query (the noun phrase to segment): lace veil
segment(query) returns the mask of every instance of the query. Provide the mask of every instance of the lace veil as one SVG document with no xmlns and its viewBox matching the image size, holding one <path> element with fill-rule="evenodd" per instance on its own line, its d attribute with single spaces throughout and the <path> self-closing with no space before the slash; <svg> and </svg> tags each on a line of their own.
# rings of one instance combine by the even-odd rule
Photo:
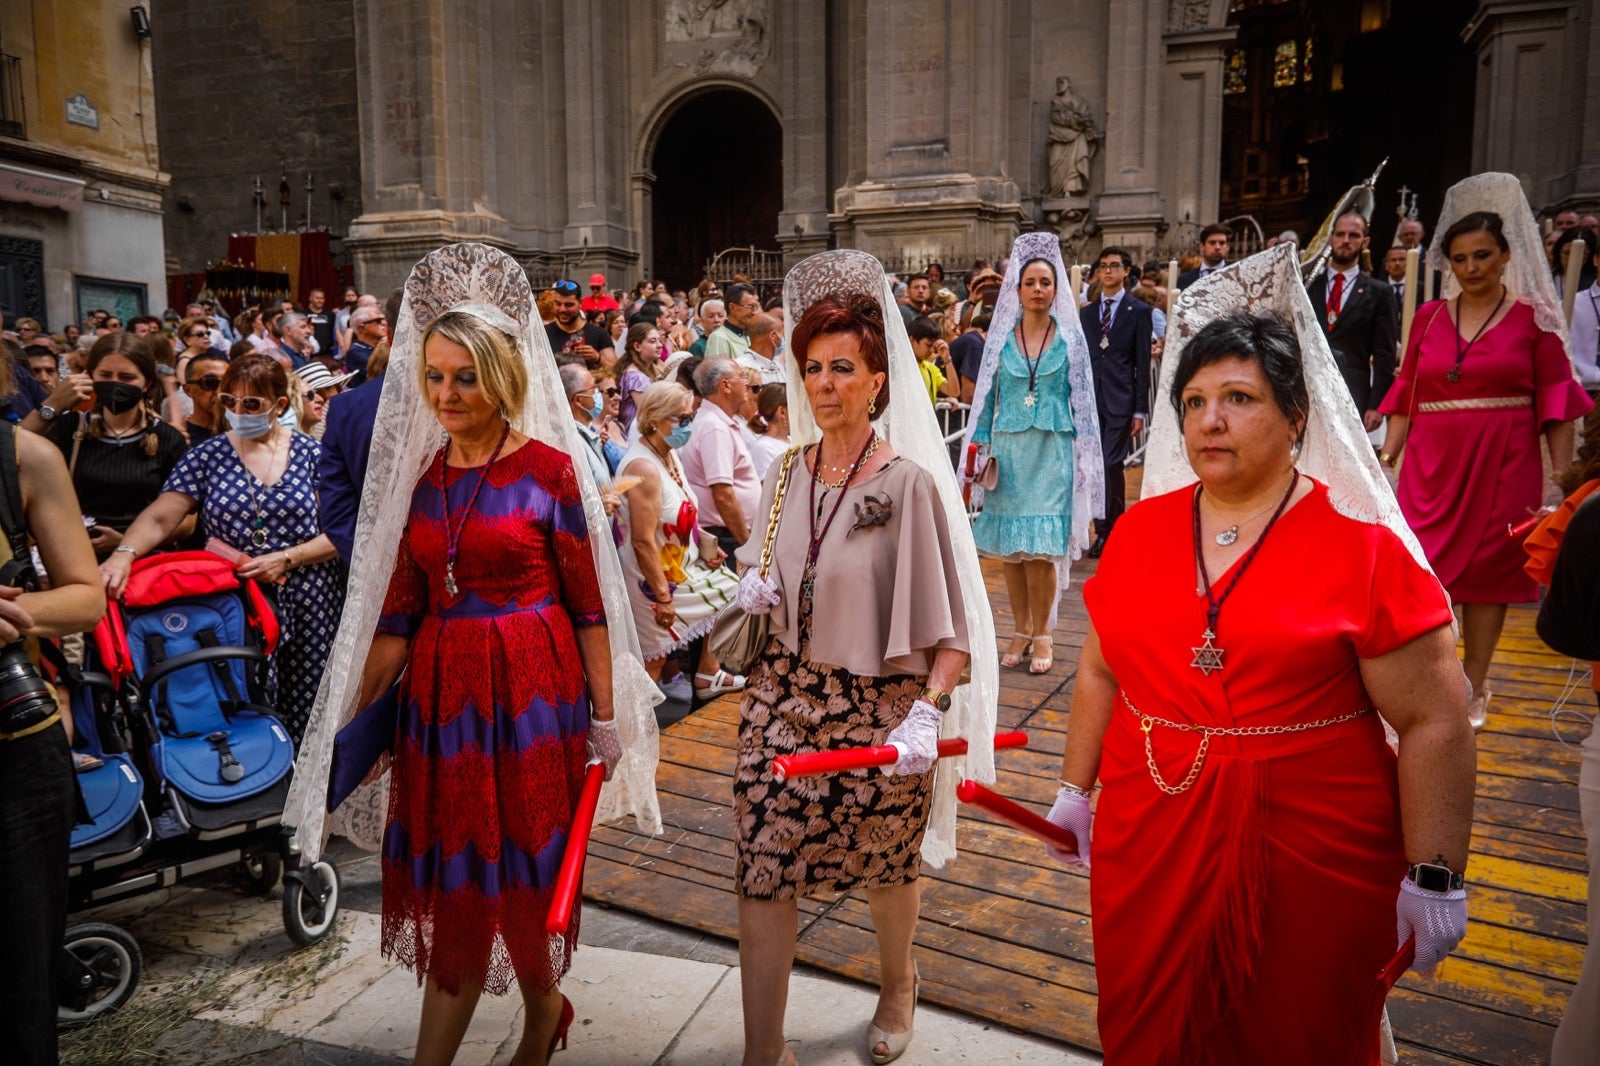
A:
<svg viewBox="0 0 1600 1066">
<path fill-rule="evenodd" d="M 521 266 L 501 251 L 475 242 L 442 247 L 423 258 L 408 277 L 372 436 L 371 450 L 359 510 L 348 591 L 339 627 L 301 747 L 283 821 L 296 830 L 301 851 L 311 860 L 318 856 L 330 830 L 324 811 L 335 733 L 354 716 L 364 664 L 388 588 L 415 485 L 442 442 L 441 429 L 425 401 L 419 381 L 422 336 L 427 326 L 446 311 L 468 312 L 512 337 L 528 371 L 528 398 L 516 429 L 571 456 L 581 448 L 545 333 L 534 310 L 534 294 Z M 599 819 L 609 821 L 631 813 L 642 832 L 662 832 L 654 781 L 659 741 L 653 706 L 661 698 L 644 669 L 618 557 L 597 488 L 587 463 L 575 462 L 607 618 L 612 657 L 614 704 L 624 755 L 601 797 Z M 380 845 L 387 804 L 387 777 L 362 788 L 339 809 L 338 829 L 363 846 L 374 849 Z"/>
<path fill-rule="evenodd" d="M 1448 263 L 1448 250 L 1441 245 L 1446 230 L 1463 216 L 1476 211 L 1492 211 L 1500 216 L 1511 255 L 1502 279 L 1516 300 L 1531 305 L 1538 328 L 1558 336 L 1571 359 L 1567 327 L 1544 250 L 1540 231 L 1519 179 L 1508 173 L 1490 172 L 1470 176 L 1447 189 L 1428 253 L 1428 265 L 1442 276 L 1441 297 L 1450 300 L 1461 291 Z"/>
<path fill-rule="evenodd" d="M 1169 398 L 1183 346 L 1203 327 L 1220 316 L 1241 311 L 1279 315 L 1291 323 L 1299 341 L 1311 406 L 1297 468 L 1328 485 L 1330 502 L 1338 512 L 1354 520 L 1387 526 L 1400 538 L 1420 566 L 1432 572 L 1420 544 L 1404 518 L 1374 454 L 1355 405 L 1302 283 L 1298 255 L 1293 245 L 1283 244 L 1211 273 L 1178 295 L 1170 321 L 1145 463 L 1142 498 L 1150 498 L 1195 483 L 1196 477 L 1189 463 L 1178 418 Z"/>
<path fill-rule="evenodd" d="M 793 327 L 813 303 L 825 296 L 863 294 L 879 300 L 885 323 L 891 405 L 876 422 L 878 430 L 897 453 L 931 473 L 946 514 L 965 605 L 968 635 L 971 646 L 970 681 L 955 688 L 941 735 L 966 737 L 971 748 L 965 757 L 942 759 L 937 763 L 932 814 L 922 847 L 923 858 L 935 867 L 956 856 L 956 786 L 963 777 L 990 783 L 995 777 L 992 739 L 996 727 L 999 684 L 994 626 L 987 593 L 960 490 L 932 406 L 914 402 L 926 390 L 887 276 L 876 258 L 859 250 L 837 250 L 808 257 L 787 273 L 784 288 L 786 350 L 791 351 Z M 802 446 L 821 440 L 800 373 L 790 374 L 788 392 L 792 444 Z"/>
</svg>

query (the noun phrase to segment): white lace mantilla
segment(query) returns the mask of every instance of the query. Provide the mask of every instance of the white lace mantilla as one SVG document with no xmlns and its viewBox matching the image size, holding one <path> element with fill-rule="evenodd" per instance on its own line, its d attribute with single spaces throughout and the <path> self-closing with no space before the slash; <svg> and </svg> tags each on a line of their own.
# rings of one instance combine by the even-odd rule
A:
<svg viewBox="0 0 1600 1066">
<path fill-rule="evenodd" d="M 883 267 L 872 255 L 852 249 L 815 254 L 794 267 L 786 277 L 784 289 L 786 349 L 793 352 L 792 329 L 812 304 L 823 297 L 862 294 L 878 301 L 885 324 L 891 404 L 875 425 L 897 454 L 917 464 L 932 476 L 945 511 L 963 595 L 968 636 L 972 650 L 969 681 L 952 692 L 952 709 L 944 716 L 941 736 L 967 738 L 969 754 L 937 762 L 932 813 L 921 851 L 923 859 L 936 868 L 956 855 L 956 785 L 964 778 L 991 783 L 995 777 L 993 747 L 998 698 L 998 663 L 992 614 L 963 500 L 932 406 L 915 400 L 926 393 L 905 326 Z M 787 382 L 792 445 L 804 446 L 821 440 L 804 387 L 803 373 L 794 373 Z"/>
<path fill-rule="evenodd" d="M 1299 470 L 1327 484 L 1331 504 L 1339 513 L 1361 522 L 1387 526 L 1398 536 L 1421 566 L 1432 572 L 1420 544 L 1404 518 L 1370 444 L 1357 409 L 1302 284 L 1297 252 L 1285 243 L 1209 274 L 1179 294 L 1171 316 L 1145 459 L 1142 498 L 1149 498 L 1193 484 L 1197 479 L 1190 465 L 1176 411 L 1169 396 L 1184 346 L 1207 324 L 1224 315 L 1245 311 L 1255 315 L 1278 315 L 1293 325 L 1301 350 L 1310 404 L 1304 444 L 1297 463 Z"/>
<path fill-rule="evenodd" d="M 359 511 L 347 598 L 316 702 L 302 742 L 284 815 L 308 860 L 318 857 L 332 827 L 372 851 L 380 847 L 387 807 L 387 776 L 361 789 L 341 806 L 334 828 L 328 824 L 325 806 L 335 733 L 354 716 L 363 668 L 389 585 L 416 482 L 444 439 L 420 385 L 421 339 L 426 327 L 446 311 L 468 312 L 512 337 L 528 371 L 528 397 L 517 430 L 573 457 L 582 448 L 543 328 L 537 328 L 533 293 L 522 267 L 502 252 L 479 243 L 462 243 L 441 248 L 421 259 L 408 278 L 377 414 Z M 653 707 L 662 697 L 644 669 L 620 565 L 594 479 L 586 463 L 575 462 L 607 619 L 612 658 L 613 699 L 624 755 L 601 797 L 598 819 L 606 822 L 630 813 L 642 833 L 662 832 L 654 779 L 660 742 Z"/>
</svg>

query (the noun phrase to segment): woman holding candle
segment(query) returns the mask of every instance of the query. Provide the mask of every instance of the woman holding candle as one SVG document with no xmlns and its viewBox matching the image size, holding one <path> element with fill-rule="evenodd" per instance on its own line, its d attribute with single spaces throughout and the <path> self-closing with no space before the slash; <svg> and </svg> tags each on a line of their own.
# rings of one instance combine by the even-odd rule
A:
<svg viewBox="0 0 1600 1066">
<path fill-rule="evenodd" d="M 983 507 L 972 529 L 980 553 L 1000 558 L 1016 629 L 1000 665 L 1016 668 L 1031 651 L 1030 673 L 1046 673 L 1053 663 L 1051 630 L 1071 562 L 1090 546 L 1090 519 L 1104 515 L 1105 476 L 1089 353 L 1054 233 L 1024 233 L 1014 245 L 984 348 L 965 443 L 988 448 L 988 462 L 998 465 L 993 489 L 972 488 L 972 500 Z"/>
<path fill-rule="evenodd" d="M 1525 519 L 1548 497 L 1558 502 L 1559 490 L 1546 487 L 1540 447 L 1542 437 L 1554 472 L 1565 471 L 1572 461 L 1575 433 L 1572 421 L 1593 408 L 1572 371 L 1559 304 L 1538 254 L 1538 232 L 1517 177 L 1491 173 L 1468 178 L 1448 191 L 1429 264 L 1450 271 L 1443 299 L 1417 308 L 1401 366 L 1380 412 L 1389 416 L 1381 459 L 1393 467 L 1404 453 L 1397 492 L 1402 510 L 1454 603 L 1461 604 L 1465 670 L 1473 691 L 1468 714 L 1475 729 L 1485 724 L 1491 694 L 1486 684 L 1508 604 L 1536 602 L 1536 583 L 1524 573 L 1521 546 L 1502 532 Z"/>
<path fill-rule="evenodd" d="M 1448 603 L 1390 497 L 1302 285 L 1292 245 L 1244 263 L 1179 308 L 1162 389 L 1172 406 L 1157 416 L 1147 455 L 1145 498 L 1128 512 L 1084 591 L 1091 624 L 1080 663 L 1058 797 L 1048 820 L 1075 833 L 1079 850 L 1064 861 L 1090 863 L 1090 794 L 1097 780 L 1104 786 L 1094 819 L 1090 881 L 1102 1041 L 1107 1062 L 1182 1065 L 1305 1062 L 1342 1066 L 1376 1066 L 1386 984 L 1374 980 L 1414 933 L 1416 969 L 1427 972 L 1466 931 L 1465 869 L 1473 801 L 1474 743 L 1463 712 L 1467 693 L 1454 655 Z M 1385 741 L 1380 715 L 1400 734 L 1399 763 Z"/>
<path fill-rule="evenodd" d="M 310 854 L 320 846 L 333 733 L 340 722 L 399 683 L 386 825 L 382 834 L 383 902 L 382 950 L 414 969 L 424 987 L 415 1061 L 422 1065 L 452 1062 L 481 994 L 520 989 L 527 1019 L 515 1062 L 541 1064 L 565 1041 L 574 1010 L 559 990 L 577 935 L 577 917 L 559 935 L 546 934 L 545 921 L 588 761 L 604 763 L 612 791 L 648 788 L 654 764 L 648 680 L 640 667 L 597 487 L 587 465 L 570 458 L 580 447 L 544 332 L 533 319 L 534 297 L 520 266 L 497 250 L 466 243 L 439 249 L 420 262 L 409 277 L 375 428 L 347 609 L 318 717 L 308 735 L 284 816 Z"/>
<path fill-rule="evenodd" d="M 767 474 L 755 535 L 741 550 L 740 606 L 770 615 L 770 640 L 753 667 L 743 703 L 735 784 L 741 970 L 745 1019 L 745 1066 L 792 1062 L 782 1029 L 801 896 L 865 888 L 878 939 L 882 986 L 865 1045 L 875 1064 L 898 1059 L 912 1039 L 917 977 L 911 951 L 919 904 L 921 859 L 939 863 L 953 853 L 953 804 L 930 825 L 935 789 L 952 789 L 962 770 L 942 765 L 937 785 L 932 771 L 940 733 L 967 738 L 966 775 L 992 777 L 995 678 L 991 621 L 956 482 L 931 407 L 916 400 L 921 378 L 880 264 L 861 252 L 831 252 L 801 262 L 786 280 L 785 305 L 793 317 L 787 347 L 795 359 L 788 407 L 796 445 Z M 901 758 L 889 769 L 778 781 L 770 766 L 777 755 L 885 743 L 898 745 Z M 988 653 L 972 657 L 972 691 L 956 690 L 971 647 Z"/>
</svg>

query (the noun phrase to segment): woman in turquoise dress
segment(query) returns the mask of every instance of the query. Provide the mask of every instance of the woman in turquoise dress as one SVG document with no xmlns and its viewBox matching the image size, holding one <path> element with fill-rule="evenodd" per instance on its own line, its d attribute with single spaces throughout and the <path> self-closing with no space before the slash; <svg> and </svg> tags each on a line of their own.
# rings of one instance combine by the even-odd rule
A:
<svg viewBox="0 0 1600 1066">
<path fill-rule="evenodd" d="M 1001 559 L 1016 629 L 1000 664 L 1015 669 L 1031 652 L 1030 673 L 1041 674 L 1051 669 L 1056 605 L 1070 562 L 1087 548 L 1091 519 L 1103 511 L 1104 477 L 1098 458 L 1099 436 L 1087 351 L 1072 294 L 1066 292 L 1058 247 L 1052 234 L 1026 234 L 1017 241 L 986 344 L 973 404 L 976 415 L 969 427 L 968 444 L 986 448 L 988 461 L 997 464 L 997 480 L 989 490 L 972 489 L 983 507 L 972 528 L 980 553 Z"/>
</svg>

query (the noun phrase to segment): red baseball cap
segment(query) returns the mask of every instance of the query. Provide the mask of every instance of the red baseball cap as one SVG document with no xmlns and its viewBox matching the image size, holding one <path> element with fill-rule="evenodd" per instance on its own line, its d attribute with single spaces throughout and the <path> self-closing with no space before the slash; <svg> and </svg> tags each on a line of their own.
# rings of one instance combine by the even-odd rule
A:
<svg viewBox="0 0 1600 1066">
<path fill-rule="evenodd" d="M 604 274 L 596 273 L 590 277 L 589 282 L 590 287 L 604 287 L 606 283 L 606 278 Z"/>
</svg>

